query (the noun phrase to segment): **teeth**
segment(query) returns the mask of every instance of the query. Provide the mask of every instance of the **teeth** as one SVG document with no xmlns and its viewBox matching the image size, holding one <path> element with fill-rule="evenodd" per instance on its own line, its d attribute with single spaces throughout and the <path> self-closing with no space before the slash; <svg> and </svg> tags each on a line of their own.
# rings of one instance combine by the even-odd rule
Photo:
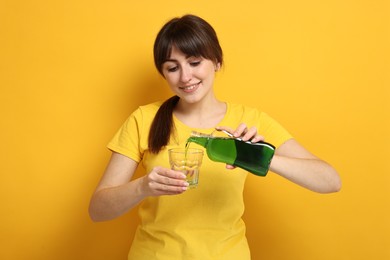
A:
<svg viewBox="0 0 390 260">
<path fill-rule="evenodd" d="M 199 83 L 186 87 L 182 88 L 186 90 L 191 90 L 195 88 Z"/>
</svg>

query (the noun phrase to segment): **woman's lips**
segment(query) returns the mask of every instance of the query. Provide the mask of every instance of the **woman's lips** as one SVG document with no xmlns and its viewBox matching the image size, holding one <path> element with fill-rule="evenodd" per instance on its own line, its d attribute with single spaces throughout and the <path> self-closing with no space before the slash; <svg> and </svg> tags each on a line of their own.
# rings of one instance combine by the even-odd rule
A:
<svg viewBox="0 0 390 260">
<path fill-rule="evenodd" d="M 187 86 L 183 86 L 179 88 L 185 92 L 189 93 L 194 91 L 200 86 L 198 85 L 202 82 L 197 82 L 199 83 L 189 85 Z"/>
</svg>

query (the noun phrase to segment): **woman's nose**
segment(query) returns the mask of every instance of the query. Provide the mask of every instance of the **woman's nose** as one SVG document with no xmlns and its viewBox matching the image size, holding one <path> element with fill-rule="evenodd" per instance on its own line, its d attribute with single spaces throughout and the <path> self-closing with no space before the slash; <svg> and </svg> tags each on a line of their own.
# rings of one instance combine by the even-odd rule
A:
<svg viewBox="0 0 390 260">
<path fill-rule="evenodd" d="M 192 77 L 192 73 L 190 68 L 183 67 L 181 71 L 181 76 L 180 74 L 181 78 L 180 76 L 181 81 L 185 83 L 190 81 Z"/>
</svg>

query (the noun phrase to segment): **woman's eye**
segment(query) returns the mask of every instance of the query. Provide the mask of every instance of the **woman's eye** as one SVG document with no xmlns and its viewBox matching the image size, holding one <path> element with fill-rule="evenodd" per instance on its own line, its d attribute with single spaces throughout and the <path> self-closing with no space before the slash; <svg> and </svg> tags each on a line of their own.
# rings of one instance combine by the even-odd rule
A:
<svg viewBox="0 0 390 260">
<path fill-rule="evenodd" d="M 193 61 L 195 62 L 190 62 L 190 65 L 194 67 L 198 66 L 199 64 L 200 66 L 201 61 Z"/>
<path fill-rule="evenodd" d="M 173 66 L 175 67 L 170 67 L 166 70 L 169 72 L 175 72 L 178 68 L 178 66 Z"/>
</svg>

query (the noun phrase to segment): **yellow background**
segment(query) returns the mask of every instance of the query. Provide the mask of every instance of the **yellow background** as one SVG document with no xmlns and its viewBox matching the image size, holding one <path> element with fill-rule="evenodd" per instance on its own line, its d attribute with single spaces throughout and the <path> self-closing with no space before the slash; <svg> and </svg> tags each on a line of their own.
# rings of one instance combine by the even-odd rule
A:
<svg viewBox="0 0 390 260">
<path fill-rule="evenodd" d="M 98 1 L 0 0 L 0 7 L 0 145 L 0 259 L 125 259 L 138 219 L 134 211 L 113 221 L 95 224 L 90 221 L 87 212 L 89 199 L 104 169 L 110 154 L 105 145 L 129 114 L 139 105 L 170 97 L 169 89 L 153 67 L 152 46 L 156 33 L 169 18 L 187 13 L 200 15 L 210 22 L 217 31 L 225 53 L 226 67 L 217 75 L 216 90 L 220 99 L 258 107 L 273 116 L 312 152 L 333 164 L 342 175 L 343 187 L 340 193 L 328 195 L 312 193 L 272 174 L 264 178 L 250 176 L 245 190 L 247 234 L 254 259 L 341 259 L 390 259 L 390 228 L 389 105 L 390 101 L 389 58 L 389 0 L 268 1 L 203 1 L 133 1 L 127 0 Z"/>
</svg>

